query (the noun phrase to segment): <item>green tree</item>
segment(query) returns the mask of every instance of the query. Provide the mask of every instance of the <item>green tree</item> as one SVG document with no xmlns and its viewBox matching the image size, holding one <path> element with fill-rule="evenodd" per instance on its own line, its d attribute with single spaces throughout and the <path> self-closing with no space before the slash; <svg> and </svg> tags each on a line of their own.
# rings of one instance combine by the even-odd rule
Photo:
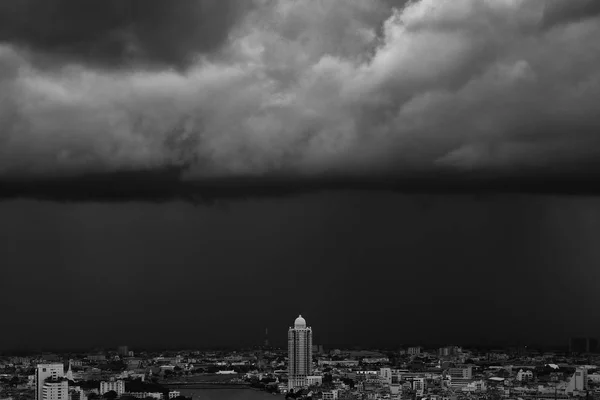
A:
<svg viewBox="0 0 600 400">
<path fill-rule="evenodd" d="M 104 399 L 113 400 L 117 398 L 118 396 L 117 392 L 115 391 L 110 391 L 105 393 L 104 392 L 103 397 Z"/>
</svg>

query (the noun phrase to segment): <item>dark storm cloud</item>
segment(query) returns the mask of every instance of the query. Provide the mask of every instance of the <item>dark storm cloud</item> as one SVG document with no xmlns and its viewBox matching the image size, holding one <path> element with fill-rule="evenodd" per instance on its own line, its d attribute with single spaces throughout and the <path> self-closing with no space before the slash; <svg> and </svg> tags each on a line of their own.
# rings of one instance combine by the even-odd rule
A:
<svg viewBox="0 0 600 400">
<path fill-rule="evenodd" d="M 56 69 L 42 69 L 33 60 L 37 48 L 56 49 L 76 35 L 57 28 L 46 44 L 27 51 L 15 39 L 0 46 L 0 173 L 6 193 L 31 193 L 31 185 L 21 179 L 42 180 L 53 198 L 56 179 L 63 178 L 65 192 L 86 194 L 87 176 L 103 177 L 92 182 L 122 181 L 132 171 L 145 178 L 170 171 L 169 193 L 185 192 L 215 181 L 282 179 L 286 187 L 326 186 L 330 176 L 353 180 L 352 185 L 390 186 L 387 176 L 403 189 L 422 178 L 421 186 L 444 187 L 445 178 L 461 187 L 482 185 L 538 191 L 538 186 L 597 174 L 598 147 L 600 80 L 600 25 L 589 2 L 574 6 L 567 0 L 476 0 L 444 1 L 338 0 L 324 1 L 254 0 L 247 10 L 232 2 L 177 3 L 177 7 L 163 9 L 165 3 L 153 3 L 135 14 L 110 4 L 89 32 L 129 31 L 145 44 L 139 48 L 157 60 L 184 60 L 180 55 L 219 48 L 214 57 L 194 59 L 186 69 L 106 69 L 66 61 Z M 82 44 L 111 36 L 82 33 Z M 199 23 L 190 36 L 180 37 L 189 24 Z M 560 192 L 582 191 L 573 184 Z M 217 19 L 200 23 L 210 12 Z M 549 20 L 558 21 L 552 29 L 545 29 Z M 241 186 L 251 192 L 258 185 Z M 124 195 L 134 190 L 118 190 Z"/>
<path fill-rule="evenodd" d="M 538 170 L 522 171 L 518 179 L 511 175 L 481 174 L 475 176 L 471 174 L 451 173 L 441 170 L 434 172 L 408 171 L 403 174 L 370 176 L 361 179 L 354 176 L 340 176 L 300 178 L 296 177 L 229 178 L 205 179 L 198 181 L 182 180 L 183 167 L 154 170 L 90 174 L 68 178 L 44 179 L 13 179 L 0 182 L 0 200 L 31 199 L 65 202 L 127 202 L 136 201 L 157 203 L 181 200 L 198 205 L 225 206 L 229 201 L 265 198 L 286 198 L 335 190 L 342 192 L 380 192 L 409 194 L 450 195 L 471 194 L 482 198 L 499 193 L 515 193 L 535 195 L 600 195 L 599 175 L 589 173 L 590 169 L 578 169 L 553 173 Z"/>
<path fill-rule="evenodd" d="M 543 25 L 547 28 L 563 24 L 567 24 L 571 22 L 584 20 L 590 18 L 594 18 L 600 14 L 600 2 L 593 0 L 580 0 L 560 1 L 555 0 L 549 2 L 544 14 Z"/>
<path fill-rule="evenodd" d="M 71 0 L 8 0 L 0 2 L 0 41 L 31 49 L 36 52 L 62 57 L 68 57 L 72 61 L 117 66 L 130 63 L 143 64 L 147 63 L 180 66 L 188 65 L 196 55 L 217 50 L 225 41 L 231 28 L 252 2 L 241 0 Z"/>
</svg>

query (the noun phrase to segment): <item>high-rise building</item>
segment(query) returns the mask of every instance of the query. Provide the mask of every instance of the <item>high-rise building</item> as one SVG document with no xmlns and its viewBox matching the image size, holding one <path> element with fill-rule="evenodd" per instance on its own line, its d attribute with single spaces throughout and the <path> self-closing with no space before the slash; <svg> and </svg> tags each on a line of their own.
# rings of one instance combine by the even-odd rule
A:
<svg viewBox="0 0 600 400">
<path fill-rule="evenodd" d="M 569 395 L 573 395 L 574 393 L 586 391 L 588 390 L 588 381 L 587 370 L 583 368 L 577 368 L 575 372 L 572 376 L 567 385 L 565 392 Z"/>
<path fill-rule="evenodd" d="M 53 363 L 51 364 L 37 364 L 35 372 L 35 386 L 36 384 L 35 400 L 43 400 L 43 394 L 44 384 L 47 379 L 53 379 L 55 380 L 64 377 L 64 365 L 61 363 Z"/>
<path fill-rule="evenodd" d="M 305 319 L 301 315 L 294 321 L 294 327 L 290 327 L 288 331 L 288 390 L 303 388 L 308 386 L 308 376 L 312 375 L 312 329 L 306 325 Z"/>
<path fill-rule="evenodd" d="M 579 338 L 570 338 L 569 345 L 569 349 L 571 353 L 595 353 L 598 349 L 598 339 L 594 338 L 584 337 Z"/>
<path fill-rule="evenodd" d="M 123 357 L 127 357 L 129 355 L 129 351 L 128 346 L 119 346 L 117 350 L 118 354 Z"/>
<path fill-rule="evenodd" d="M 457 356 L 460 352 L 460 348 L 456 346 L 448 346 L 440 348 L 439 349 L 438 353 L 439 357 L 450 357 Z"/>
<path fill-rule="evenodd" d="M 44 383 L 42 387 L 42 393 L 41 400 L 69 400 L 69 395 L 68 380 L 65 378 L 47 378 Z"/>
</svg>

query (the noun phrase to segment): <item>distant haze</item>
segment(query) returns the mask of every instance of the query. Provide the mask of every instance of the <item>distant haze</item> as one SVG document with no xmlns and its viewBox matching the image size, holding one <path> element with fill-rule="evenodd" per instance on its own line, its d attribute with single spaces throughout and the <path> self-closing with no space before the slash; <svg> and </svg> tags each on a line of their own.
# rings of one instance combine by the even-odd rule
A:
<svg viewBox="0 0 600 400">
<path fill-rule="evenodd" d="M 117 346 L 125 343 L 132 347 L 217 346 L 262 345 L 266 326 L 273 345 L 285 345 L 287 330 L 300 312 L 314 331 L 314 342 L 323 345 L 475 344 L 480 343 L 567 344 L 569 336 L 598 336 L 600 326 L 588 310 L 600 300 L 594 286 L 599 276 L 600 249 L 594 245 L 600 231 L 600 205 L 596 198 L 574 198 L 514 196 L 414 196 L 383 194 L 326 193 L 280 200 L 233 202 L 228 208 L 194 207 L 185 203 L 69 204 L 18 201 L 1 203 L 0 248 L 4 265 L 0 288 L 0 302 L 8 328 L 3 332 L 1 348 Z"/>
</svg>

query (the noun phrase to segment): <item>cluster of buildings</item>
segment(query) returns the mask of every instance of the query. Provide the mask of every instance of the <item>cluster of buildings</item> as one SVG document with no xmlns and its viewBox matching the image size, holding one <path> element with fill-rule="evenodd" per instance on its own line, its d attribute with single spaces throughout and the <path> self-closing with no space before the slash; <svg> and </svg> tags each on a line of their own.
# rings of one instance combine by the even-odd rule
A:
<svg viewBox="0 0 600 400">
<path fill-rule="evenodd" d="M 92 397 L 95 398 L 102 397 L 108 399 L 113 399 L 126 397 L 142 399 L 150 398 L 160 400 L 174 399 L 180 396 L 180 391 L 146 391 L 138 390 L 136 391 L 126 390 L 126 381 L 112 377 L 107 380 L 99 381 L 98 389 L 89 387 L 85 389 L 74 381 L 73 371 L 70 363 L 67 371 L 64 371 L 64 363 L 50 363 L 48 364 L 37 364 L 35 368 L 35 374 L 33 378 L 35 389 L 35 400 L 88 400 Z M 139 378 L 139 382 L 143 382 L 143 378 Z M 110 392 L 112 395 L 107 396 Z"/>
<path fill-rule="evenodd" d="M 313 346 L 312 329 L 306 325 L 305 319 L 299 316 L 288 332 L 288 359 L 287 382 L 279 383 L 279 390 L 294 398 L 333 399 L 447 400 L 474 399 L 554 400 L 576 398 L 600 398 L 600 358 L 590 353 L 598 347 L 595 339 L 571 339 L 568 353 L 564 355 L 553 353 L 537 354 L 520 349 L 516 352 L 494 351 L 468 351 L 456 346 L 448 346 L 435 349 L 425 349 L 420 346 L 412 346 L 392 352 L 332 351 L 329 355 L 323 354 L 322 348 Z M 286 379 L 277 375 L 276 382 Z"/>
<path fill-rule="evenodd" d="M 529 349 L 466 349 L 456 346 L 429 348 L 414 346 L 382 350 L 360 350 L 326 349 L 314 342 L 312 329 L 301 315 L 288 330 L 286 349 L 272 348 L 266 335 L 264 345 L 244 350 L 153 352 L 132 353 L 125 345 L 114 350 L 62 355 L 47 354 L 31 357 L 0 357 L 0 400 L 176 400 L 183 400 L 180 389 L 190 384 L 231 384 L 243 388 L 247 386 L 292 398 L 306 399 L 415 400 L 562 400 L 581 398 L 600 400 L 600 356 L 595 354 L 599 343 L 593 339 L 571 339 L 568 350 L 560 352 L 536 351 Z"/>
<path fill-rule="evenodd" d="M 94 354 L 77 359 L 62 360 L 60 356 L 51 354 L 40 357 L 12 357 L 8 359 L 0 359 L 0 400 L 85 400 L 104 399 L 113 400 L 118 398 L 125 399 L 147 399 L 166 400 L 181 397 L 179 391 L 169 390 L 154 382 L 145 381 L 153 376 L 153 371 L 159 378 L 162 372 L 174 369 L 175 367 L 164 368 L 163 364 L 159 364 L 143 359 L 135 359 L 131 352 L 121 346 L 117 354 L 127 354 L 128 359 L 117 356 Z M 157 381 L 156 377 L 152 380 Z"/>
</svg>

